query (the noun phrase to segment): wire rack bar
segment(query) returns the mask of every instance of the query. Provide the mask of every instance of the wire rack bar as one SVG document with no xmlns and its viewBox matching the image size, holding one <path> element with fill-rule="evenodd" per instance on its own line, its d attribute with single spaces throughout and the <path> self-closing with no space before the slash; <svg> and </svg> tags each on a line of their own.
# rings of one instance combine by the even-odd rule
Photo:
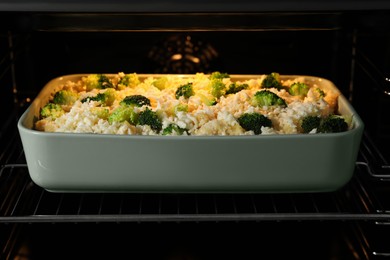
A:
<svg viewBox="0 0 390 260">
<path fill-rule="evenodd" d="M 185 194 L 74 194 L 50 193 L 33 184 L 26 174 L 22 190 L 16 193 L 12 190 L 18 188 L 17 184 L 11 186 L 10 194 L 17 194 L 17 197 L 9 198 L 5 197 L 1 210 L 0 222 L 6 223 L 21 222 L 130 222 L 156 221 L 161 222 L 174 221 L 178 222 L 193 221 L 270 221 L 345 220 L 368 220 L 386 223 L 390 221 L 390 212 L 377 203 L 375 198 L 364 189 L 359 179 L 354 180 L 345 191 L 323 194 L 200 194 L 193 195 Z"/>
<path fill-rule="evenodd" d="M 196 222 L 235 221 L 347 221 L 351 220 L 358 221 L 390 221 L 390 214 L 367 214 L 345 213 L 341 214 L 331 213 L 284 213 L 282 214 L 278 213 L 236 214 L 232 214 L 166 214 L 162 215 L 156 214 L 140 214 L 130 215 L 126 214 L 118 215 L 117 214 L 111 215 L 40 215 L 9 217 L 1 217 L 0 222 L 7 223 L 31 223 L 54 222 L 58 223 L 71 222 L 83 223 L 86 222 Z"/>
</svg>

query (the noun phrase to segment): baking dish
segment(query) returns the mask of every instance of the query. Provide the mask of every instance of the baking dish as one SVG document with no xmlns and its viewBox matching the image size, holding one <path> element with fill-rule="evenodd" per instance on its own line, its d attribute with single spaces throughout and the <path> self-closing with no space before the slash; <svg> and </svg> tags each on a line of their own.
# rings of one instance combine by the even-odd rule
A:
<svg viewBox="0 0 390 260">
<path fill-rule="evenodd" d="M 340 93 L 338 100 L 338 113 L 352 118 L 352 128 L 346 132 L 325 134 L 301 134 L 238 136 L 145 136 L 73 133 L 51 133 L 34 130 L 33 126 L 39 114 L 39 110 L 49 99 L 51 94 L 59 88 L 65 81 L 80 79 L 84 74 L 77 74 L 55 78 L 44 87 L 30 106 L 19 119 L 18 126 L 31 178 L 38 185 L 49 191 L 56 192 L 204 192 L 225 193 L 229 192 L 246 193 L 326 192 L 335 191 L 347 183 L 353 175 L 356 159 L 364 126 L 363 122 L 352 106 L 331 81 L 320 77 L 293 75 L 281 75 L 282 80 L 303 77 L 309 82 L 315 83 L 324 89 L 328 89 Z M 231 79 L 253 79 L 253 75 L 232 75 Z M 138 75 L 143 78 L 151 75 Z"/>
</svg>

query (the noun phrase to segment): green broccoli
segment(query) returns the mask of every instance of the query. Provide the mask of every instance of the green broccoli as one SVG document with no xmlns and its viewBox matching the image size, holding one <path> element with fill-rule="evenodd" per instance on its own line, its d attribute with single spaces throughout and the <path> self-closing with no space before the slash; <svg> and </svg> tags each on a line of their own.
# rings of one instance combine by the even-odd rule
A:
<svg viewBox="0 0 390 260">
<path fill-rule="evenodd" d="M 275 105 L 279 106 L 286 107 L 287 105 L 286 101 L 280 97 L 276 94 L 268 90 L 263 90 L 256 92 L 252 99 L 252 103 L 256 106 L 273 106 Z"/>
<path fill-rule="evenodd" d="M 319 125 L 320 125 L 321 119 L 319 116 L 307 116 L 302 119 L 301 126 L 303 133 L 308 133 L 312 131 L 314 129 L 318 129 Z"/>
<path fill-rule="evenodd" d="M 119 86 L 132 87 L 137 86 L 140 82 L 140 81 L 137 74 L 135 73 L 131 73 L 133 74 L 127 74 L 119 80 L 118 85 Z"/>
<path fill-rule="evenodd" d="M 162 134 L 163 135 L 172 135 L 173 132 L 176 132 L 177 135 L 181 135 L 185 132 L 187 132 L 187 129 L 182 128 L 178 126 L 175 124 L 170 124 L 165 128 L 163 129 Z"/>
<path fill-rule="evenodd" d="M 150 100 L 146 97 L 142 95 L 132 95 L 130 96 L 126 96 L 120 103 L 121 105 L 125 105 L 141 107 L 145 105 L 150 106 L 151 106 L 151 104 Z"/>
<path fill-rule="evenodd" d="M 309 90 L 309 86 L 307 84 L 299 82 L 296 82 L 291 85 L 288 90 L 289 94 L 293 96 L 306 96 Z"/>
<path fill-rule="evenodd" d="M 314 89 L 317 91 L 320 98 L 324 98 L 326 94 L 325 93 L 322 89 L 318 88 Z"/>
<path fill-rule="evenodd" d="M 278 73 L 273 72 L 273 73 L 268 74 L 262 82 L 261 85 L 262 88 L 276 88 L 279 90 L 283 88 L 280 78 L 280 74 Z"/>
<path fill-rule="evenodd" d="M 62 109 L 61 105 L 52 103 L 48 103 L 43 107 L 41 108 L 40 113 L 41 118 L 45 118 L 50 117 L 53 119 L 55 119 L 59 117 L 65 113 L 66 112 Z"/>
<path fill-rule="evenodd" d="M 104 103 L 105 99 L 105 97 L 104 93 L 99 93 L 95 96 L 90 96 L 82 99 L 81 102 L 83 103 L 93 101 L 97 101 L 103 103 Z"/>
<path fill-rule="evenodd" d="M 106 75 L 102 74 L 90 74 L 85 78 L 83 79 L 85 83 L 86 89 L 87 91 L 91 91 L 93 89 L 99 89 L 114 88 L 114 86 L 110 80 Z"/>
<path fill-rule="evenodd" d="M 162 128 L 162 124 L 156 112 L 149 109 L 149 108 L 145 108 L 147 109 L 139 113 L 138 118 L 138 124 L 141 125 L 148 125 L 155 131 L 159 132 Z"/>
<path fill-rule="evenodd" d="M 261 127 L 272 127 L 272 121 L 264 115 L 255 112 L 253 113 L 245 113 L 241 115 L 238 119 L 238 122 L 242 128 L 243 128 L 247 131 L 252 131 L 257 135 L 262 134 Z"/>
<path fill-rule="evenodd" d="M 302 119 L 301 124 L 302 132 L 304 133 L 308 133 L 314 129 L 316 128 L 317 129 L 317 133 L 334 133 L 346 131 L 348 130 L 348 124 L 344 117 L 339 115 L 330 115 L 325 117 L 313 116 L 307 116 Z"/>
<path fill-rule="evenodd" d="M 91 112 L 97 116 L 98 117 L 102 119 L 108 119 L 108 118 L 110 115 L 109 109 L 108 108 L 100 107 L 93 107 L 92 109 L 91 107 Z"/>
<path fill-rule="evenodd" d="M 179 103 L 179 104 L 171 106 L 166 110 L 166 112 L 168 116 L 172 115 L 176 115 L 180 112 L 188 112 L 188 105 L 184 103 Z M 158 110 L 158 116 L 162 117 L 164 116 L 161 110 Z"/>
<path fill-rule="evenodd" d="M 103 92 L 104 93 L 99 93 L 95 96 L 87 97 L 82 99 L 81 101 L 82 103 L 86 102 L 95 101 L 101 102 L 102 105 L 108 106 L 112 105 L 115 100 L 115 90 L 111 88 L 110 88 Z"/>
<path fill-rule="evenodd" d="M 189 83 L 179 86 L 175 93 L 176 100 L 177 99 L 178 99 L 182 96 L 187 99 L 192 96 L 194 95 L 193 84 L 194 83 Z"/>
<path fill-rule="evenodd" d="M 108 116 L 108 120 L 110 124 L 114 123 L 115 122 L 122 122 L 126 121 L 134 125 L 136 125 L 138 122 L 138 115 L 135 111 L 134 113 L 133 107 L 129 106 L 119 106 Z"/>
<path fill-rule="evenodd" d="M 168 81 L 169 80 L 165 77 L 161 77 L 159 78 L 152 83 L 152 85 L 159 89 L 160 90 L 166 89 L 165 88 Z"/>
<path fill-rule="evenodd" d="M 209 77 L 210 80 L 214 80 L 216 79 L 220 80 L 224 78 L 230 78 L 229 74 L 225 73 L 222 73 L 218 71 L 214 71 L 216 72 L 212 72 Z"/>
<path fill-rule="evenodd" d="M 214 97 L 218 99 L 219 98 L 225 94 L 226 90 L 226 86 L 222 81 L 221 79 L 213 79 L 215 80 L 211 80 L 209 87 L 211 88 L 211 93 Z"/>
<path fill-rule="evenodd" d="M 336 133 L 340 132 L 347 131 L 349 127 L 348 124 L 342 116 L 338 115 L 329 115 L 321 120 L 321 122 L 318 128 L 318 132 L 321 133 Z"/>
<path fill-rule="evenodd" d="M 242 90 L 247 89 L 249 87 L 248 84 L 239 84 L 239 85 L 235 83 L 231 83 L 225 93 L 225 95 L 238 93 L 239 92 Z"/>
<path fill-rule="evenodd" d="M 184 112 L 188 112 L 188 105 L 186 104 L 179 104 L 175 106 L 174 107 L 174 113 L 176 113 L 180 111 Z"/>
<path fill-rule="evenodd" d="M 61 105 L 72 105 L 78 98 L 78 94 L 70 90 L 60 90 L 56 92 L 53 97 L 53 103 Z"/>
</svg>

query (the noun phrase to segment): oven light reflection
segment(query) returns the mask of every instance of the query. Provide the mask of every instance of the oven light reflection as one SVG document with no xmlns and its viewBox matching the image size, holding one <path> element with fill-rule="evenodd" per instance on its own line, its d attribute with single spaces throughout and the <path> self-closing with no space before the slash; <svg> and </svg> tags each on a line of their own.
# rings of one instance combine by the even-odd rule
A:
<svg viewBox="0 0 390 260">
<path fill-rule="evenodd" d="M 390 96 L 390 91 L 388 90 L 383 90 L 383 93 Z M 388 81 L 386 82 L 390 83 L 390 78 L 387 78 L 386 76 L 385 81 Z"/>
<path fill-rule="evenodd" d="M 171 56 L 171 60 L 181 60 L 182 59 L 182 55 L 180 54 L 175 54 Z"/>
<path fill-rule="evenodd" d="M 183 59 L 184 58 L 194 63 L 200 63 L 200 59 L 194 56 L 187 54 L 183 57 L 183 55 L 181 54 L 175 54 L 173 55 L 172 55 L 170 59 L 173 61 L 178 61 Z"/>
</svg>

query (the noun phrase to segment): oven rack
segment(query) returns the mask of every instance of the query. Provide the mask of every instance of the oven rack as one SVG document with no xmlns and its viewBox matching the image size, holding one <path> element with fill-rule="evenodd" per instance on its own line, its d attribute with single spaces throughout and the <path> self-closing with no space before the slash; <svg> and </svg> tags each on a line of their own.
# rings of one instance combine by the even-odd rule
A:
<svg viewBox="0 0 390 260">
<path fill-rule="evenodd" d="M 191 222 L 254 221 L 273 221 L 354 220 L 373 221 L 377 223 L 386 223 L 390 221 L 390 202 L 385 200 L 390 196 L 390 189 L 386 188 L 388 177 L 388 164 L 365 132 L 362 142 L 355 173 L 351 181 L 341 189 L 337 191 L 324 193 L 250 194 L 191 194 L 149 193 L 59 193 L 49 192 L 34 184 L 29 175 L 20 138 L 18 134 L 14 120 L 9 120 L 9 129 L 2 132 L 1 141 L 0 199 L 0 223 L 71 222 Z"/>
</svg>

